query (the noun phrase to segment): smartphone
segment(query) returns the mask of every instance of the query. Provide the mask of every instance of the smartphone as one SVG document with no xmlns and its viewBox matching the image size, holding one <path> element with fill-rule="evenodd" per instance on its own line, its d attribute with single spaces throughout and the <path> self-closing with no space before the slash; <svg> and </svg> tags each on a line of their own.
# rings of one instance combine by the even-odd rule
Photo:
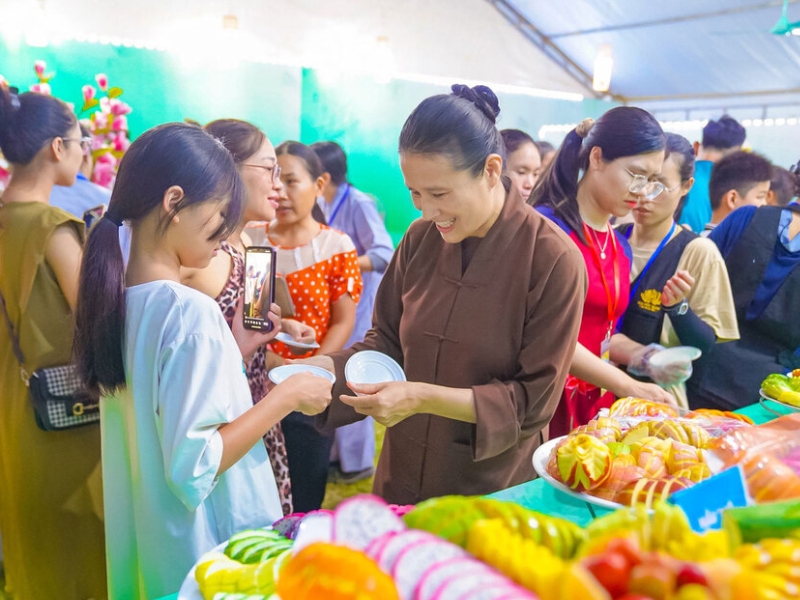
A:
<svg viewBox="0 0 800 600">
<path fill-rule="evenodd" d="M 91 229 L 92 225 L 103 217 L 107 209 L 106 205 L 100 205 L 89 209 L 84 212 L 82 218 L 85 223 L 87 231 Z"/>
<path fill-rule="evenodd" d="M 275 302 L 280 308 L 282 317 L 290 318 L 295 316 L 295 307 L 285 278 L 277 275 L 275 282 Z"/>
<path fill-rule="evenodd" d="M 244 305 L 244 328 L 266 332 L 271 331 L 273 324 L 267 317 L 270 304 L 275 302 L 275 250 L 270 247 L 255 246 L 247 248 L 245 252 Z"/>
</svg>

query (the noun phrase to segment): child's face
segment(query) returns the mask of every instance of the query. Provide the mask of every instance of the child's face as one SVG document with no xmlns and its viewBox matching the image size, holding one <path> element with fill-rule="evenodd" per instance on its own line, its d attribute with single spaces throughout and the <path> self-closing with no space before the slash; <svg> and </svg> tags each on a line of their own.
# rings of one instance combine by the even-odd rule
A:
<svg viewBox="0 0 800 600">
<path fill-rule="evenodd" d="M 281 169 L 281 180 L 284 185 L 276 212 L 276 217 L 279 223 L 287 225 L 300 222 L 309 217 L 318 198 L 322 193 L 325 181 L 320 177 L 315 180 L 308 171 L 303 160 L 291 155 L 285 154 L 278 157 L 278 163 Z"/>
<path fill-rule="evenodd" d="M 225 219 L 225 212 L 228 207 L 228 199 L 222 200 L 210 200 L 194 204 L 180 211 L 173 219 L 170 225 L 169 231 L 177 256 L 182 267 L 191 268 L 206 268 L 217 253 L 224 238 L 208 239 L 219 230 Z"/>
</svg>

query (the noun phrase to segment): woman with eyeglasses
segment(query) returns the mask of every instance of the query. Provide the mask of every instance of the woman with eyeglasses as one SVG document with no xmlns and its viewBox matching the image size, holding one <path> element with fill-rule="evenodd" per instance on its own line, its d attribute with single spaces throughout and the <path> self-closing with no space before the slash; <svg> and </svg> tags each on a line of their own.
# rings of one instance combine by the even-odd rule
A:
<svg viewBox="0 0 800 600">
<path fill-rule="evenodd" d="M 631 253 L 627 240 L 610 226 L 611 217 L 623 217 L 644 200 L 657 197 L 665 187 L 658 181 L 665 155 L 665 138 L 661 127 L 652 115 L 638 108 L 618 107 L 607 112 L 595 122 L 588 118 L 569 133 L 560 147 L 546 176 L 534 188 L 529 202 L 563 229 L 578 247 L 583 255 L 588 275 L 589 285 L 577 346 L 561 401 L 550 424 L 550 437 L 563 435 L 594 418 L 599 410 L 612 404 L 616 396 L 634 396 L 674 404 L 672 396 L 657 385 L 638 381 L 608 363 L 628 364 L 630 356 L 613 353 L 617 346 L 612 344 L 618 321 L 626 310 L 630 288 Z"/>
<path fill-rule="evenodd" d="M 665 187 L 657 197 L 642 202 L 633 209 L 634 224 L 622 225 L 618 229 L 629 241 L 632 250 L 631 287 L 628 306 L 619 326 L 620 336 L 613 336 L 612 353 L 624 352 L 627 344 L 629 353 L 637 352 L 639 344 L 655 348 L 680 346 L 693 346 L 706 353 L 712 349 L 715 343 L 739 339 L 738 327 L 731 286 L 723 257 L 713 242 L 677 225 L 673 218 L 676 208 L 692 188 L 695 162 L 694 150 L 688 140 L 678 134 L 666 133 L 667 156 L 658 179 Z M 688 408 L 685 385 L 681 382 L 669 388 L 681 407 Z"/>
<path fill-rule="evenodd" d="M 215 299 L 241 347 L 245 339 L 253 337 L 254 333 L 243 329 L 242 298 L 245 290 L 244 257 L 245 249 L 253 244 L 243 229 L 250 221 L 269 221 L 273 219 L 282 187 L 275 151 L 269 139 L 259 128 L 247 122 L 233 119 L 220 119 L 207 124 L 204 129 L 220 141 L 232 155 L 245 188 L 245 203 L 237 227 L 225 241 L 221 242 L 221 251 L 205 269 L 182 269 L 182 283 Z M 276 355 L 268 352 L 266 344 L 282 329 L 299 341 L 308 342 L 315 340 L 315 332 L 313 328 L 291 319 L 279 319 L 280 311 L 274 307 L 267 317 L 280 326 L 262 337 L 261 343 L 247 362 L 247 375 L 254 404 L 266 396 L 269 365 L 276 363 Z M 278 488 L 283 512 L 288 515 L 293 509 L 286 445 L 279 421 L 267 433 L 264 438 Z"/>
<path fill-rule="evenodd" d="M 47 203 L 54 185 L 73 185 L 83 157 L 79 124 L 71 109 L 57 98 L 36 93 L 19 94 L 0 84 L 0 149 L 12 167 L 12 179 L 0 198 L 0 289 L 8 316 L 0 315 L 0 533 L 4 542 L 5 594 L 10 598 L 41 600 L 53 598 L 107 598 L 102 494 L 100 428 L 96 425 L 60 431 L 43 431 L 37 427 L 29 392 L 21 373 L 71 363 L 74 319 L 85 230 L 83 221 Z M 13 348 L 12 338 L 18 340 L 24 364 L 20 365 Z"/>
</svg>

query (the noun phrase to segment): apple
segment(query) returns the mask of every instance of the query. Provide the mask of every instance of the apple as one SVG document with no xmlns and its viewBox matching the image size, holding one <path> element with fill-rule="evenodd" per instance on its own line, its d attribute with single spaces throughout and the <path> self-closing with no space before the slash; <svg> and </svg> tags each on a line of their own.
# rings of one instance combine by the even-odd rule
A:
<svg viewBox="0 0 800 600">
<path fill-rule="evenodd" d="M 629 591 L 646 595 L 655 600 L 668 600 L 675 589 L 676 585 L 676 574 L 667 566 L 658 562 L 652 562 L 648 561 L 634 567 L 631 572 Z"/>
<path fill-rule="evenodd" d="M 677 575 L 676 582 L 679 588 L 686 585 L 696 584 L 708 587 L 709 582 L 707 577 L 700 567 L 694 563 L 687 562 L 682 565 Z"/>
</svg>

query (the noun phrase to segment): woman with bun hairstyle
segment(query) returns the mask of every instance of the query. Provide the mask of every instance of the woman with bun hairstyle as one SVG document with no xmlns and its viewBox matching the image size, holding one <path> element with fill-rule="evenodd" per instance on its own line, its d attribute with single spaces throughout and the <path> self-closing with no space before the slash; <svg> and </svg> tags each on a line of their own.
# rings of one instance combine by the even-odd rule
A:
<svg viewBox="0 0 800 600">
<path fill-rule="evenodd" d="M 414 110 L 403 127 L 399 142 L 400 164 L 412 201 L 423 217 L 412 223 L 395 253 L 378 291 L 373 326 L 364 341 L 347 350 L 309 360 L 336 372 L 335 399 L 325 417 L 332 428 L 368 415 L 388 427 L 375 478 L 375 492 L 391 502 L 405 504 L 448 494 L 488 494 L 534 478 L 530 456 L 543 440 L 543 432 L 558 403 L 574 350 L 586 288 L 585 268 L 579 251 L 558 228 L 523 202 L 512 201 L 502 179 L 504 144 L 495 123 L 500 108 L 490 88 L 455 85 L 452 94 L 429 97 Z M 344 368 L 349 357 L 362 349 L 387 353 L 403 367 L 408 381 L 370 385 L 345 381 Z"/>
<path fill-rule="evenodd" d="M 280 331 L 279 308 L 274 304 L 268 316 L 275 326 L 269 334 L 246 330 L 234 337 L 215 300 L 180 283 L 182 268 L 204 269 L 219 252 L 221 243 L 237 227 L 243 207 L 243 187 L 233 159 L 221 142 L 196 126 L 174 123 L 152 128 L 134 141 L 121 162 L 107 213 L 90 231 L 82 264 L 77 314 L 75 355 L 81 376 L 89 389 L 100 391 L 105 512 L 110 597 L 151 599 L 174 592 L 198 557 L 243 529 L 266 526 L 282 516 L 280 500 L 262 436 L 295 409 L 313 415 L 326 408 L 330 398 L 330 382 L 308 374 L 295 375 L 272 389 L 268 397 L 254 406 L 245 368 L 255 352 Z M 117 230 L 123 220 L 132 225 L 131 259 L 124 270 Z M 241 322 L 241 307 L 233 323 Z"/>
<path fill-rule="evenodd" d="M 539 177 L 542 167 L 541 155 L 536 144 L 531 136 L 521 130 L 513 129 L 505 129 L 500 131 L 504 144 L 505 150 L 504 175 L 508 176 L 512 184 L 509 196 L 513 199 L 525 202 L 527 201 Z"/>
<path fill-rule="evenodd" d="M 627 308 L 630 285 L 631 255 L 627 239 L 609 225 L 611 218 L 625 216 L 643 200 L 657 197 L 664 187 L 658 180 L 665 157 L 665 136 L 658 122 L 646 110 L 630 107 L 618 107 L 607 112 L 596 121 L 586 119 L 568 134 L 557 153 L 547 175 L 534 189 L 529 202 L 568 234 L 582 254 L 588 275 L 589 290 L 584 307 L 577 347 L 564 393 L 550 427 L 551 437 L 563 435 L 594 418 L 600 408 L 611 406 L 615 396 L 636 396 L 674 404 L 674 399 L 657 385 L 637 381 L 608 363 L 608 359 L 627 365 L 631 357 L 609 354 L 618 321 Z"/>
<path fill-rule="evenodd" d="M 32 600 L 106 598 L 106 588 L 100 456 L 100 428 L 95 425 L 60 431 L 42 431 L 36 424 L 33 406 L 18 363 L 6 317 L 0 314 L 0 530 L 4 549 L 5 588 L 0 595 L 11 599 Z M 89 141 L 82 139 L 77 119 L 67 105 L 51 96 L 34 93 L 21 94 L 0 84 L 0 148 L 12 167 L 13 177 L 0 199 L 0 287 L 14 337 L 19 341 L 25 371 L 70 364 L 79 269 L 85 228 L 83 222 L 48 204 L 53 185 L 73 185 Z"/>
</svg>

